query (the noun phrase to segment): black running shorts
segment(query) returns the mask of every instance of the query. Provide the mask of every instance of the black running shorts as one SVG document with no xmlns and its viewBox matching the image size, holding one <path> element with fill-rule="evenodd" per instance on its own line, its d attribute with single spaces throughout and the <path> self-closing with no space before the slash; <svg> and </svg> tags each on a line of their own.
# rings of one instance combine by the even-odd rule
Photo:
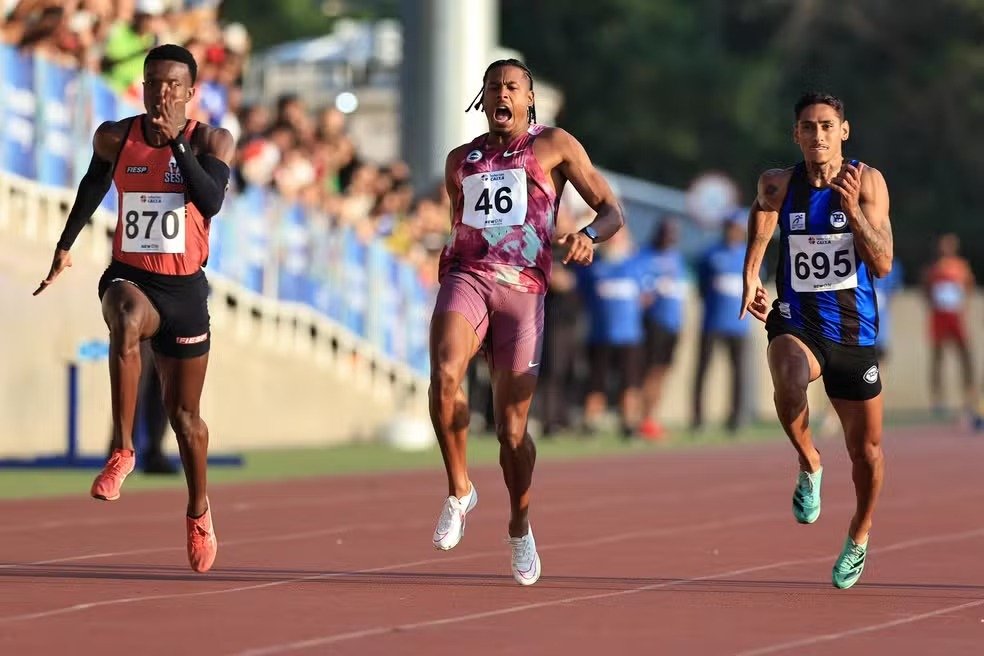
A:
<svg viewBox="0 0 984 656">
<path fill-rule="evenodd" d="M 114 260 L 102 275 L 98 285 L 98 294 L 101 301 L 111 284 L 133 284 L 145 294 L 160 315 L 160 327 L 150 340 L 154 351 L 164 356 L 182 359 L 198 357 L 208 353 L 210 348 L 210 319 L 207 306 L 209 290 L 206 277 L 203 270 L 187 275 L 167 275 L 150 272 Z"/>
<path fill-rule="evenodd" d="M 878 364 L 878 354 L 875 346 L 844 345 L 816 334 L 786 325 L 778 311 L 773 310 L 768 315 L 766 325 L 769 342 L 781 335 L 786 334 L 796 337 L 808 347 L 817 359 L 828 398 L 833 399 L 864 401 L 877 397 L 883 391 Z"/>
</svg>

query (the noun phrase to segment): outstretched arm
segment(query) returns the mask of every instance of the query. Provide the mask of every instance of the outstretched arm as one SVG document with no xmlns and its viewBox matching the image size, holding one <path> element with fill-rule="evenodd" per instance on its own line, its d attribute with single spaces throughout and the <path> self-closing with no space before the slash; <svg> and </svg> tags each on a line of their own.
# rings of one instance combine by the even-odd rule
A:
<svg viewBox="0 0 984 656">
<path fill-rule="evenodd" d="M 100 204 L 111 186 L 114 162 L 120 145 L 121 137 L 130 123 L 106 122 L 99 126 L 93 135 L 93 152 L 88 169 L 80 182 L 74 202 L 56 246 L 48 274 L 32 294 L 36 296 L 52 284 L 61 272 L 72 265 L 70 250 L 78 236 Z"/>
<path fill-rule="evenodd" d="M 739 315 L 742 319 L 748 311 L 758 319 L 764 321 L 768 310 L 768 295 L 761 283 L 760 273 L 764 256 L 777 226 L 785 172 L 781 170 L 771 170 L 764 173 L 759 177 L 757 196 L 750 209 L 747 233 L 747 244 L 743 268 L 743 299 Z"/>
</svg>

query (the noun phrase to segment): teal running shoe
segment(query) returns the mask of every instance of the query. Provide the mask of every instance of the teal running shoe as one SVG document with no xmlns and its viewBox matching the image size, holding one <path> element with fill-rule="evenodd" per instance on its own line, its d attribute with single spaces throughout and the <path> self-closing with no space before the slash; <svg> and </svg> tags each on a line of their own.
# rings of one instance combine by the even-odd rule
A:
<svg viewBox="0 0 984 656">
<path fill-rule="evenodd" d="M 832 582 L 835 587 L 841 589 L 847 589 L 854 585 L 859 579 L 864 568 L 866 558 L 867 544 L 859 545 L 854 542 L 852 538 L 848 537 L 842 551 L 833 567 L 832 574 Z"/>
<path fill-rule="evenodd" d="M 802 524 L 810 524 L 815 522 L 821 514 L 821 501 L 820 492 L 823 468 L 821 466 L 815 473 L 800 471 L 792 502 L 793 513 L 796 521 Z"/>
</svg>

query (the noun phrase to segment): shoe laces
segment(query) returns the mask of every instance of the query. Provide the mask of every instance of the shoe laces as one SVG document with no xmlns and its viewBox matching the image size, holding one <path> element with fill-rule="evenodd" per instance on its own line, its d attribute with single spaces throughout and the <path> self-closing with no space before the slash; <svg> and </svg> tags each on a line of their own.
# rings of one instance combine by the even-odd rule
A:
<svg viewBox="0 0 984 656">
<path fill-rule="evenodd" d="M 449 531 L 456 512 L 463 515 L 462 510 L 454 502 L 453 497 L 448 497 L 445 501 L 438 522 L 438 530 L 441 532 L 445 532 Z"/>
<path fill-rule="evenodd" d="M 191 533 L 190 531 L 190 536 L 193 546 L 200 547 L 206 544 L 212 533 L 196 520 L 193 520 L 193 525 Z"/>
<path fill-rule="evenodd" d="M 852 543 L 852 544 L 849 550 L 849 556 L 855 563 L 863 559 L 866 553 L 866 545 L 864 546 Z"/>
<path fill-rule="evenodd" d="M 103 469 L 103 473 L 115 477 L 122 476 L 125 472 L 126 467 L 124 464 L 124 459 L 122 453 L 114 453 Z"/>
<path fill-rule="evenodd" d="M 511 537 L 507 540 L 511 547 L 512 551 L 512 559 L 514 563 L 519 564 L 526 565 L 533 560 L 535 553 L 534 542 L 529 539 L 528 533 L 526 536 L 515 538 Z"/>
<path fill-rule="evenodd" d="M 800 470 L 799 474 L 797 488 L 805 495 L 812 494 L 814 489 L 814 483 L 811 476 L 808 472 Z"/>
<path fill-rule="evenodd" d="M 852 542 L 850 546 L 845 551 L 844 558 L 842 559 L 840 569 L 844 571 L 848 571 L 856 568 L 862 561 L 866 553 L 866 546 L 857 545 Z"/>
</svg>

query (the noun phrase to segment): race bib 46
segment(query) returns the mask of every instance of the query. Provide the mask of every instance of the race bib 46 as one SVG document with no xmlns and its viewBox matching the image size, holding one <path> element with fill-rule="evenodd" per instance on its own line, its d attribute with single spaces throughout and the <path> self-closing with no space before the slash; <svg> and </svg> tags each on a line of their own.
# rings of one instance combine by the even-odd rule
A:
<svg viewBox="0 0 984 656">
<path fill-rule="evenodd" d="M 465 177 L 462 182 L 464 202 L 462 223 L 471 227 L 481 229 L 493 227 L 514 226 L 522 225 L 526 221 L 527 201 L 527 182 L 525 169 L 518 168 L 509 170 L 477 173 Z"/>
</svg>

